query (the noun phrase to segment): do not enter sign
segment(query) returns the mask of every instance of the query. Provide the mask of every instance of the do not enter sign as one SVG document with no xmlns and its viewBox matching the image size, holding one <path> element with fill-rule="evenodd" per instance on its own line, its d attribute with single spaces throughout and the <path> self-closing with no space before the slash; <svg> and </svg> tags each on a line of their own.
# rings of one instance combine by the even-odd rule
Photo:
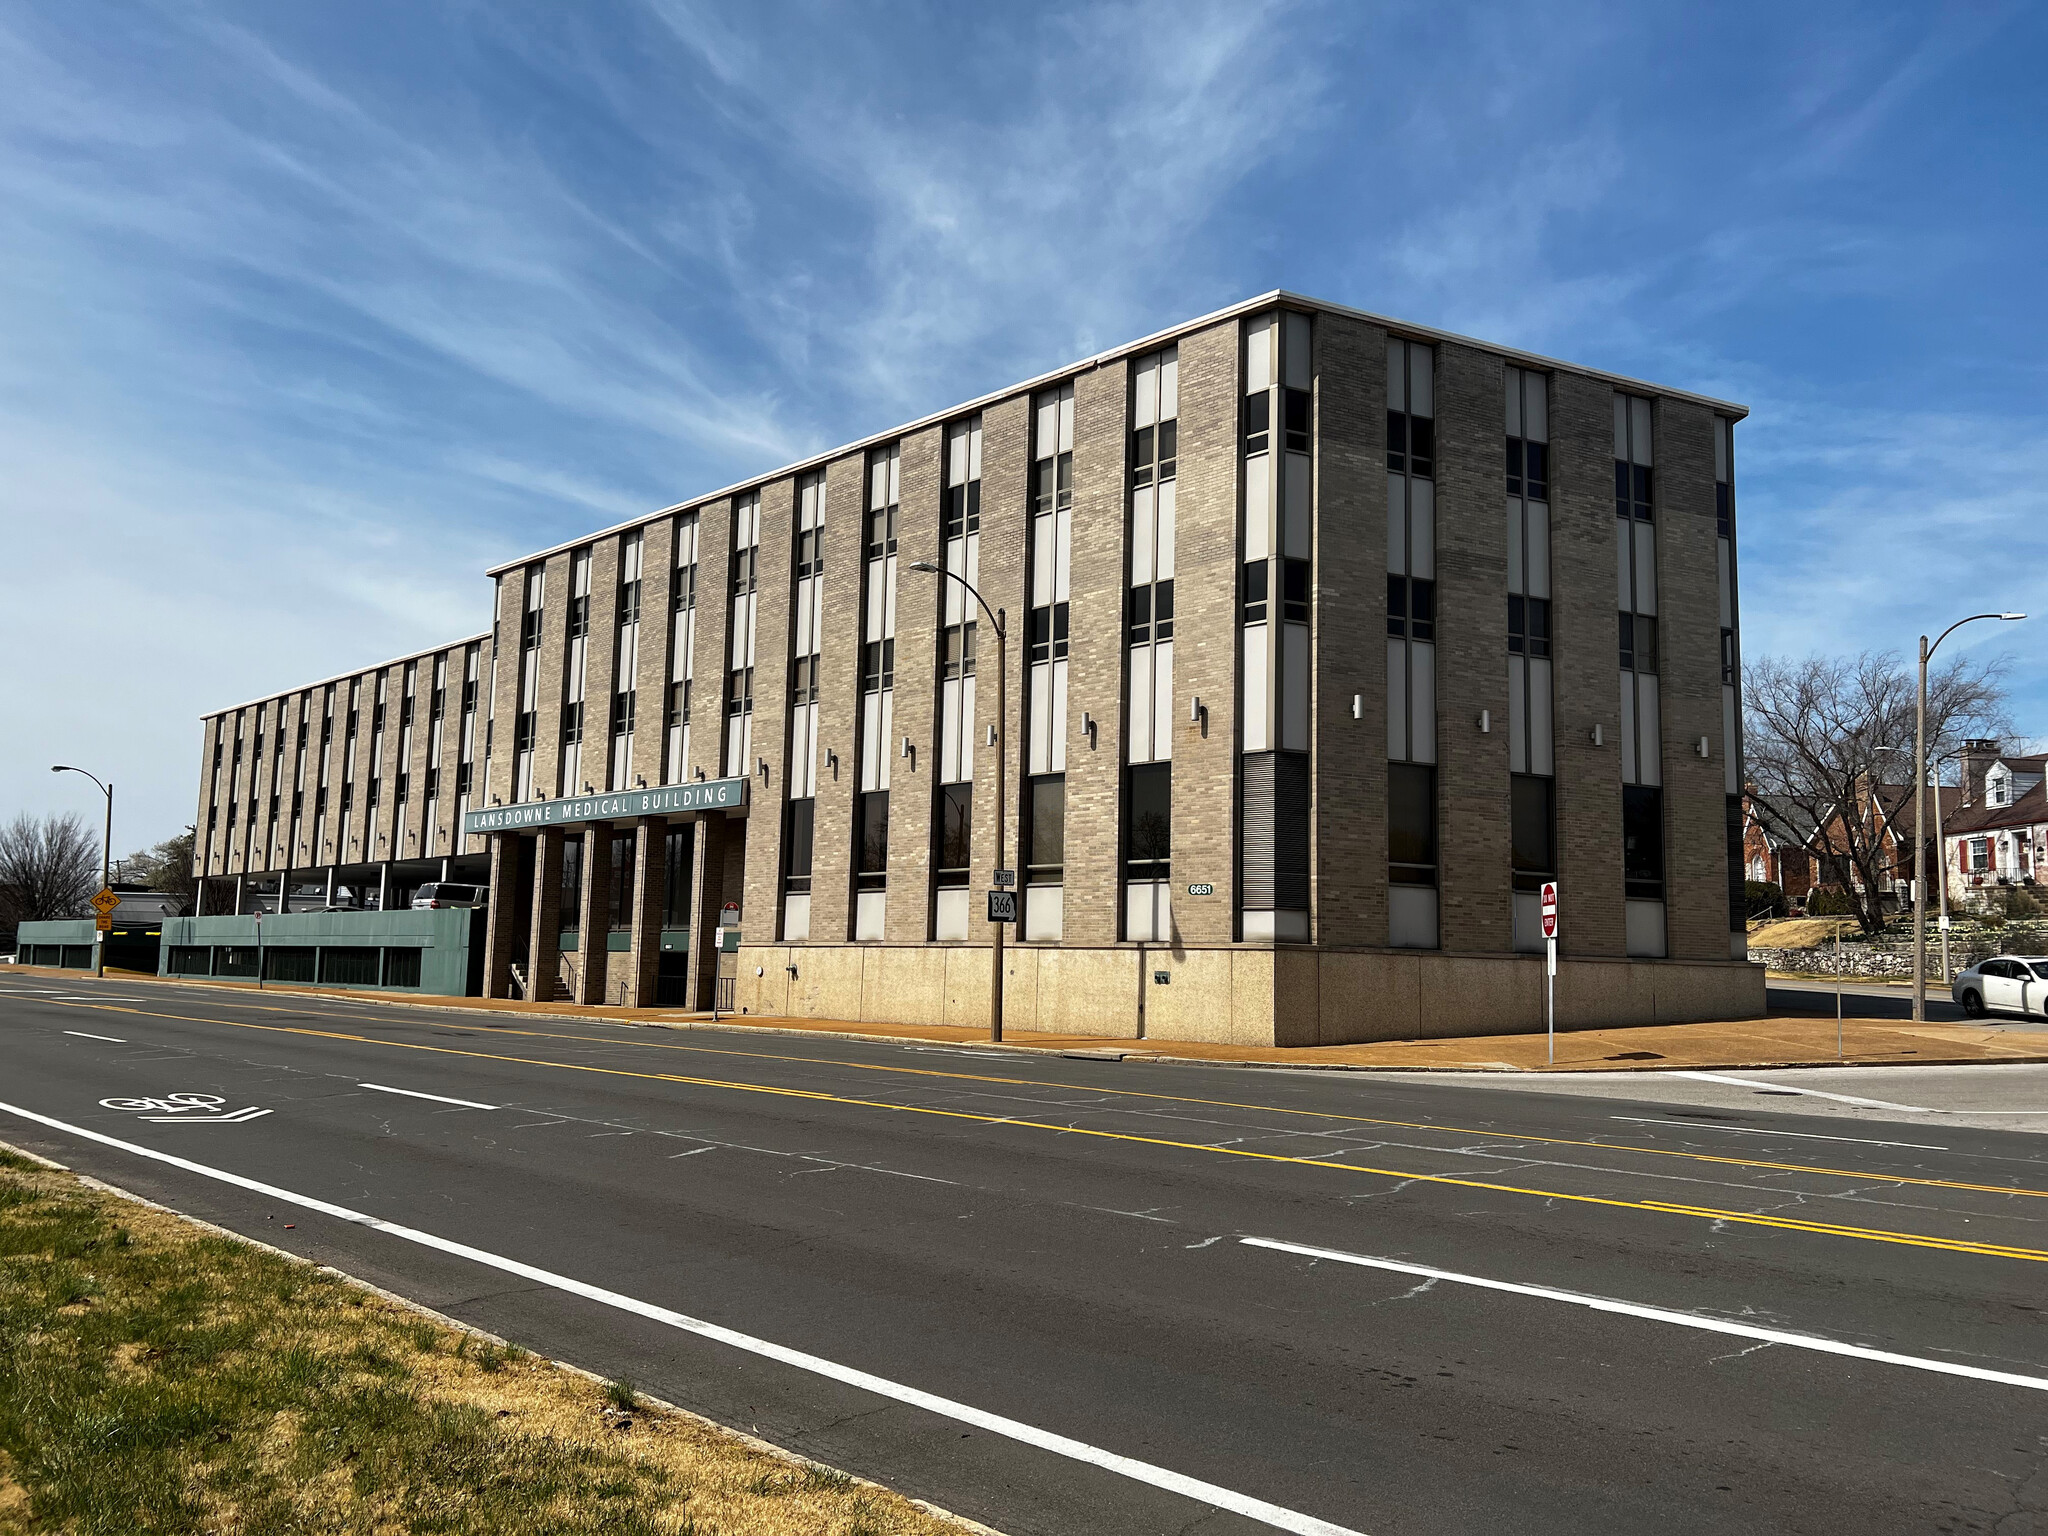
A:
<svg viewBox="0 0 2048 1536">
<path fill-rule="evenodd" d="M 1557 936 L 1558 922 L 1558 887 L 1556 881 L 1542 883 L 1540 896 L 1543 937 L 1553 939 Z"/>
</svg>

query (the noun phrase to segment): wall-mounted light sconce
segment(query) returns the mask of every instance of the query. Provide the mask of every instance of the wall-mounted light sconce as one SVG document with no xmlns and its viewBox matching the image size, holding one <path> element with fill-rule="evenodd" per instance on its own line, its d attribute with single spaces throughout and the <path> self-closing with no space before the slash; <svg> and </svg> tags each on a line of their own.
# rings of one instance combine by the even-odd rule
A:
<svg viewBox="0 0 2048 1536">
<path fill-rule="evenodd" d="M 1698 738 L 1696 749 L 1700 758 L 1709 759 L 1711 755 L 1710 739 L 1704 735 Z"/>
<path fill-rule="evenodd" d="M 798 969 L 796 965 L 792 963 L 784 967 L 791 980 L 797 979 L 798 975 Z"/>
<path fill-rule="evenodd" d="M 996 726 L 990 725 L 985 728 L 985 745 L 992 748 L 996 745 L 998 739 Z"/>
<path fill-rule="evenodd" d="M 769 779 L 770 769 L 768 762 L 765 758 L 757 758 L 757 773 L 764 783 Z"/>
<path fill-rule="evenodd" d="M 1478 728 L 1482 734 L 1490 734 L 1490 710 L 1482 709 L 1479 719 Z"/>
<path fill-rule="evenodd" d="M 1191 696 L 1189 718 L 1191 723 L 1199 724 L 1204 714 L 1204 708 L 1199 696 Z"/>
<path fill-rule="evenodd" d="M 1592 729 L 1591 736 L 1592 744 L 1596 746 L 1604 745 L 1603 727 L 1597 723 Z"/>
<path fill-rule="evenodd" d="M 908 736 L 903 736 L 901 740 L 899 755 L 907 760 L 913 756 L 913 748 L 912 739 Z"/>
<path fill-rule="evenodd" d="M 836 750 L 828 748 L 826 752 L 826 763 L 828 770 L 836 776 L 839 768 L 839 759 Z"/>
<path fill-rule="evenodd" d="M 1351 712 L 1353 720 L 1363 720 L 1363 694 L 1354 694 L 1351 705 Z"/>
<path fill-rule="evenodd" d="M 494 807 L 502 805 L 502 798 L 496 795 L 492 795 L 492 804 Z"/>
<path fill-rule="evenodd" d="M 705 781 L 707 776 L 704 768 L 699 766 L 694 769 L 694 775 L 697 781 Z"/>
<path fill-rule="evenodd" d="M 648 788 L 643 774 L 636 776 L 636 787 L 643 789 Z"/>
<path fill-rule="evenodd" d="M 595 793 L 594 787 L 590 782 L 586 781 L 583 786 L 582 793 L 588 795 Z"/>
<path fill-rule="evenodd" d="M 1082 729 L 1089 739 L 1091 750 L 1095 749 L 1097 736 L 1097 724 L 1089 712 L 1084 711 L 1082 717 Z"/>
</svg>

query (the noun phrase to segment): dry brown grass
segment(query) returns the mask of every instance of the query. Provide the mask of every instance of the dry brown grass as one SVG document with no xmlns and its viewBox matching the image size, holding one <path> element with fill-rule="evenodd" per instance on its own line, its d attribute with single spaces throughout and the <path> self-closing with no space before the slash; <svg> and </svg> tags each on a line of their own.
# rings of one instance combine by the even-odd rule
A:
<svg viewBox="0 0 2048 1536">
<path fill-rule="evenodd" d="M 340 1277 L 0 1152 L 0 1532 L 202 1531 L 232 1536 L 284 1530 L 323 1536 L 391 1536 L 411 1532 L 602 1532 L 660 1536 L 955 1536 L 971 1527 L 894 1493 L 788 1457 L 705 1421 L 461 1328 Z"/>
</svg>

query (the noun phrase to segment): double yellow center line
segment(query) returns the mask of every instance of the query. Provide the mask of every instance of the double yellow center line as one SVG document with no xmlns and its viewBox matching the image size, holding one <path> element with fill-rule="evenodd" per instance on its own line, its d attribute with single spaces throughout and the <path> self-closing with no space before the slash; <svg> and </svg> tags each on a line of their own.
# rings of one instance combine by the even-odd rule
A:
<svg viewBox="0 0 2048 1536">
<path fill-rule="evenodd" d="M 348 1032 L 184 1015 L 104 1004 L 51 1000 L 59 1005 L 354 1043 L 622 1078 L 678 1084 L 1106 1140 L 1270 1163 L 1314 1168 L 1615 1209 L 1639 1211 L 1986 1256 L 2048 1262 L 2046 1250 L 1730 1210 L 1675 1202 L 1621 1199 L 1311 1157 L 1053 1123 L 1012 1116 L 863 1099 L 816 1090 L 671 1073 L 651 1072 L 377 1038 Z M 2005 1194 L 2043 1194 L 1995 1186 L 1948 1185 Z M 1007 1079 L 985 1079 L 1036 1086 L 1068 1086 Z M 968 1077 L 972 1074 L 932 1073 L 927 1075 Z M 1215 1105 L 1224 1101 L 1178 1100 Z M 1420 1126 L 1437 1132 L 1452 1128 Z M 1142 1095 L 1175 1100 L 1173 1095 Z"/>
</svg>

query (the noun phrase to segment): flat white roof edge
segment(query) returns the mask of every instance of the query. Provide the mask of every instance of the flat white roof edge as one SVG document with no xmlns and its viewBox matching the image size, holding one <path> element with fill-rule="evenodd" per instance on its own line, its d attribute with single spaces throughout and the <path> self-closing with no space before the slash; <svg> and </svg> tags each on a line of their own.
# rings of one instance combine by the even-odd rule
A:
<svg viewBox="0 0 2048 1536">
<path fill-rule="evenodd" d="M 199 719 L 205 721 L 243 709 L 269 703 L 276 699 L 310 691 L 327 685 L 490 639 L 492 632 L 488 629 L 483 632 L 422 649 L 384 661 L 346 670 L 312 682 L 265 694 L 243 702 L 203 712 Z"/>
<path fill-rule="evenodd" d="M 1750 413 L 1744 405 L 1381 315 L 1278 288 L 1228 306 L 883 431 L 873 433 L 792 463 L 487 568 L 485 575 L 493 577 L 577 547 L 746 492 L 888 442 L 1100 366 L 1121 357 L 1141 353 L 1236 316 L 1276 303 L 1290 303 L 1367 322 L 1410 336 L 1465 345 L 1492 352 L 1520 364 L 1581 374 L 1630 389 L 1702 404 L 1740 420 Z"/>
</svg>

